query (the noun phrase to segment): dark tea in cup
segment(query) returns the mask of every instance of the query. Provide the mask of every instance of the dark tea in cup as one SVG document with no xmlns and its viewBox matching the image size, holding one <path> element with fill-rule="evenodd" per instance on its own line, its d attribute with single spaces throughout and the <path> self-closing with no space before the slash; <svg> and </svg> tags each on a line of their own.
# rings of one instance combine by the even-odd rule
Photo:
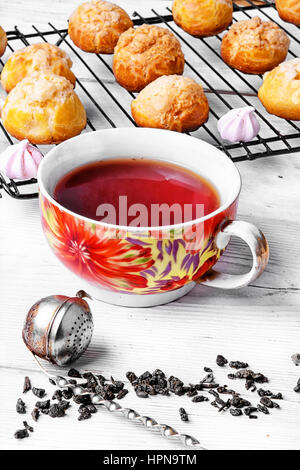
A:
<svg viewBox="0 0 300 470">
<path fill-rule="evenodd" d="M 220 200 L 218 192 L 211 182 L 190 170 L 175 164 L 158 160 L 128 158 L 124 159 L 117 159 L 103 160 L 83 165 L 68 173 L 58 181 L 54 191 L 54 199 L 64 207 L 79 215 L 98 221 L 124 226 L 130 226 L 151 227 L 178 224 L 199 218 L 215 211 L 220 207 Z"/>
</svg>

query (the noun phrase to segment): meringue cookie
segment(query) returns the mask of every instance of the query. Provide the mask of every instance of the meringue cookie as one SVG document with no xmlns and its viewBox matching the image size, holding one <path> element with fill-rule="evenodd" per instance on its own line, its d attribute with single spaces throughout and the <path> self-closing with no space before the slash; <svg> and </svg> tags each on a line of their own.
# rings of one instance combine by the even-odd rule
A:
<svg viewBox="0 0 300 470">
<path fill-rule="evenodd" d="M 253 107 L 249 106 L 248 107 L 238 108 L 231 110 L 219 119 L 217 127 L 222 139 L 225 139 L 231 142 L 246 142 L 250 141 L 258 135 L 260 129 L 260 125 L 254 112 L 255 110 Z"/>
<path fill-rule="evenodd" d="M 37 171 L 40 163 L 43 157 L 42 153 L 25 139 L 19 143 L 8 147 L 0 156 L 0 168 L 8 178 L 13 179 L 24 180 L 34 178 L 37 176 Z"/>
</svg>

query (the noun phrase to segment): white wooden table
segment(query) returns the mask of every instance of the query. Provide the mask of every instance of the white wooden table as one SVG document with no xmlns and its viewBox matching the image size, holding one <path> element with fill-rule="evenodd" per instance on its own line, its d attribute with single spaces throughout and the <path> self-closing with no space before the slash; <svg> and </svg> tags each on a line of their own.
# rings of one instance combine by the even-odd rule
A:
<svg viewBox="0 0 300 470">
<path fill-rule="evenodd" d="M 121 403 L 200 439 L 203 445 L 209 449 L 300 449 L 300 397 L 292 390 L 300 374 L 290 359 L 291 354 L 299 350 L 300 260 L 299 237 L 300 225 L 299 200 L 300 154 L 290 154 L 237 164 L 243 179 L 243 188 L 240 199 L 239 218 L 253 222 L 263 230 L 270 244 L 270 262 L 263 276 L 253 285 L 238 291 L 226 292 L 198 286 L 189 295 L 174 303 L 150 309 L 129 309 L 93 302 L 91 306 L 95 322 L 95 331 L 91 345 L 85 355 L 78 361 L 77 368 L 96 370 L 107 376 L 124 379 L 127 370 L 132 370 L 139 374 L 158 367 L 189 382 L 197 382 L 203 375 L 203 366 L 213 367 L 219 384 L 231 382 L 225 377 L 231 370 L 218 368 L 215 364 L 215 356 L 220 353 L 232 360 L 246 360 L 254 370 L 264 372 L 270 379 L 269 388 L 284 394 L 280 410 L 275 410 L 268 416 L 260 415 L 258 421 L 232 417 L 229 413 L 221 414 L 207 403 L 193 403 L 186 397 L 154 397 L 144 400 L 137 398 L 132 391 Z M 179 446 L 101 409 L 90 421 L 77 422 L 75 409 L 71 409 L 66 418 L 55 420 L 42 416 L 30 438 L 19 442 L 13 438 L 14 431 L 22 426 L 23 415 L 16 415 L 15 406 L 17 398 L 22 396 L 23 376 L 29 375 L 34 386 L 43 386 L 52 393 L 51 385 L 37 368 L 20 338 L 24 317 L 30 306 L 39 298 L 58 293 L 73 295 L 80 287 L 80 281 L 76 279 L 59 264 L 48 248 L 40 228 L 38 204 L 37 200 L 17 201 L 4 195 L 0 202 L 0 278 L 1 282 L 0 351 L 1 384 L 0 389 L 0 409 L 1 415 L 0 448 L 22 449 L 179 449 Z M 72 8 L 80 2 L 73 0 L 54 0 L 47 2 L 31 1 L 2 0 L 0 7 L 0 23 L 7 30 L 15 25 L 45 24 L 50 20 L 63 27 Z M 220 263 L 223 268 L 232 272 L 242 272 L 250 267 L 250 255 L 246 247 L 238 240 L 233 240 Z M 118 1 L 130 14 L 135 8 L 147 12 L 154 3 L 159 9 L 166 1 Z M 245 391 L 243 382 L 235 381 L 232 385 L 255 403 L 257 397 Z M 181 423 L 178 412 L 179 406 L 184 406 L 190 415 L 190 423 Z M 24 398 L 30 410 L 36 399 L 29 393 Z"/>
</svg>

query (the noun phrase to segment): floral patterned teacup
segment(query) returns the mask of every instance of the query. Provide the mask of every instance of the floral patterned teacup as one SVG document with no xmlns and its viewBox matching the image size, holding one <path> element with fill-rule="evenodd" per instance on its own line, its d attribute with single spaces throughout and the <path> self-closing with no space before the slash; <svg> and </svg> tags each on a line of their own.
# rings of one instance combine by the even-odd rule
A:
<svg viewBox="0 0 300 470">
<path fill-rule="evenodd" d="M 238 171 L 230 159 L 220 151 L 201 140 L 185 135 L 164 130 L 135 128 L 119 128 L 86 133 L 64 142 L 50 151 L 43 160 L 39 168 L 38 179 L 40 194 L 40 204 L 43 230 L 50 246 L 59 260 L 82 280 L 82 287 L 94 298 L 118 305 L 142 307 L 158 305 L 175 300 L 187 293 L 198 283 L 226 289 L 243 287 L 261 275 L 268 261 L 268 246 L 263 233 L 250 223 L 235 220 L 241 181 Z M 123 227 L 96 221 L 79 215 L 63 207 L 53 199 L 53 192 L 57 182 L 68 172 L 81 165 L 100 160 L 125 157 L 144 158 L 168 161 L 192 170 L 213 183 L 220 195 L 220 207 L 212 213 L 192 221 L 171 226 L 157 227 Z M 249 246 L 253 256 L 253 265 L 249 273 L 242 275 L 231 275 L 212 270 L 230 240 L 231 235 L 240 236 Z"/>
</svg>

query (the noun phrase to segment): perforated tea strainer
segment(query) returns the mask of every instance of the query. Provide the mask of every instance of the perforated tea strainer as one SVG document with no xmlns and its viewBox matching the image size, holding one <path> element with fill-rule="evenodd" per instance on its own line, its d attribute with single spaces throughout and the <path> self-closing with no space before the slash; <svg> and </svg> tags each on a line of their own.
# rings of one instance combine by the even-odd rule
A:
<svg viewBox="0 0 300 470">
<path fill-rule="evenodd" d="M 87 393 L 86 389 L 79 384 L 72 383 L 66 377 L 50 375 L 41 364 L 38 357 L 60 366 L 74 361 L 80 357 L 87 348 L 91 340 L 93 331 L 93 321 L 91 312 L 88 304 L 83 297 L 91 297 L 83 291 L 79 291 L 74 298 L 61 295 L 55 295 L 43 298 L 31 307 L 26 317 L 22 334 L 23 340 L 33 356 L 39 367 L 49 378 L 50 383 L 61 388 L 71 388 L 74 395 L 83 395 Z M 89 393 L 93 404 L 104 406 L 109 412 L 119 412 L 129 420 L 141 423 L 147 428 L 160 431 L 161 435 L 169 439 L 176 440 L 188 447 L 192 447 L 203 450 L 198 440 L 191 436 L 179 433 L 173 428 L 165 424 L 160 424 L 155 420 L 147 416 L 143 416 L 133 409 L 124 408 L 114 401 L 105 400 L 95 393 Z"/>
<path fill-rule="evenodd" d="M 34 355 L 60 366 L 74 361 L 81 356 L 88 346 L 91 340 L 93 332 L 93 321 L 91 312 L 88 304 L 82 297 L 90 297 L 83 291 L 79 291 L 74 298 L 61 295 L 56 295 L 45 297 L 33 305 L 26 316 L 22 334 L 24 342 L 28 348 Z"/>
</svg>

